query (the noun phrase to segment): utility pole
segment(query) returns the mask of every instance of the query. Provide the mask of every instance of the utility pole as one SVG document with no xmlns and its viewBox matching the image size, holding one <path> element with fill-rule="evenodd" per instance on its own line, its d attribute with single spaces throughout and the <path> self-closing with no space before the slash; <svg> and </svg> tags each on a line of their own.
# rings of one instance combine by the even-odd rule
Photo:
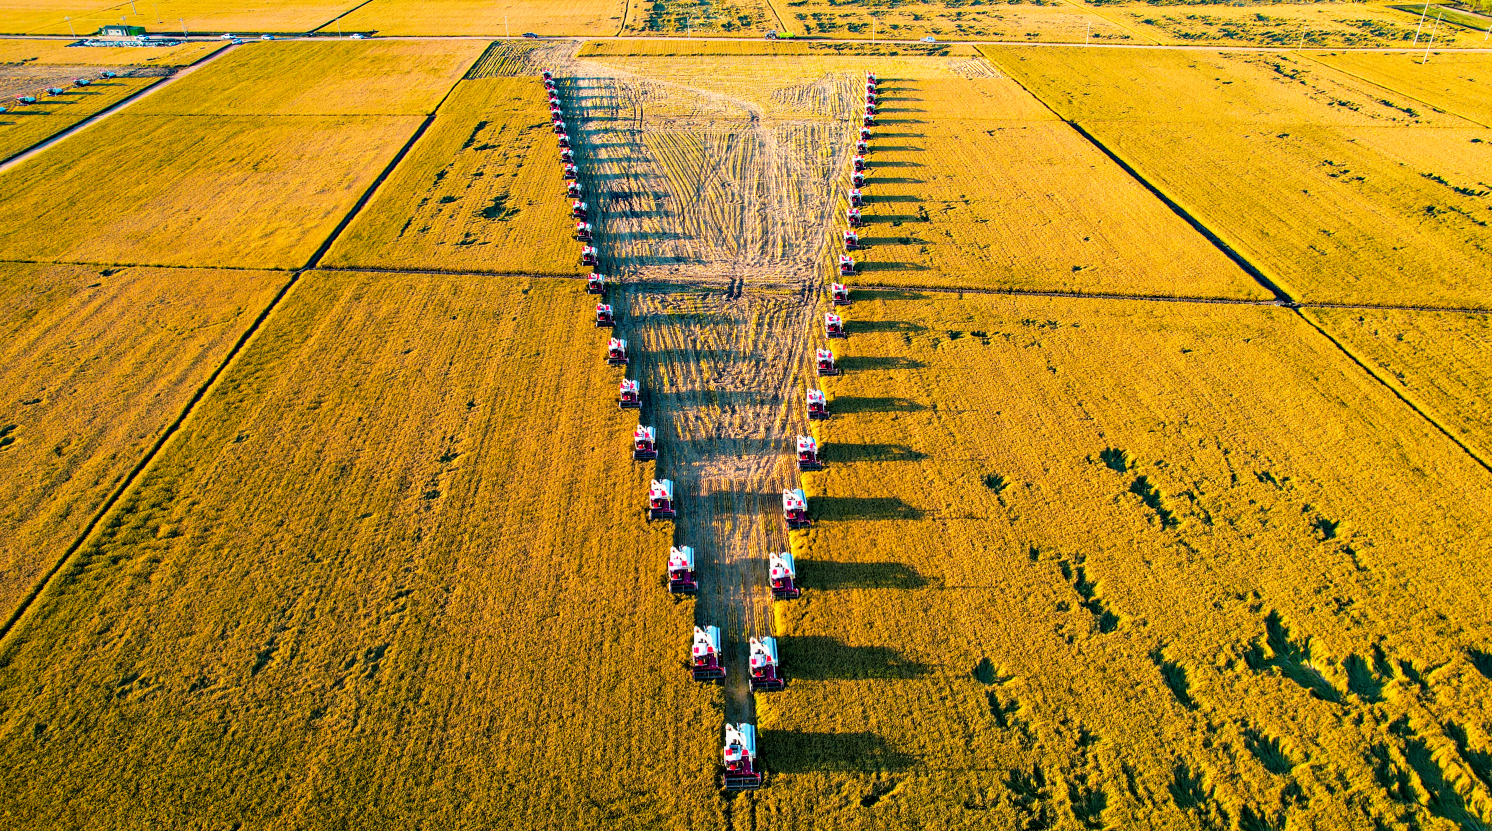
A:
<svg viewBox="0 0 1492 831">
<path fill-rule="evenodd" d="M 1422 29 L 1423 23 L 1428 10 L 1429 2 L 1427 0 L 1420 19 L 1412 46 L 1417 46 L 1417 41 Z"/>
<path fill-rule="evenodd" d="M 188 31 L 186 25 L 185 27 L 184 18 L 179 18 L 179 22 L 182 26 L 183 36 L 183 40 L 189 39 Z"/>
<path fill-rule="evenodd" d="M 872 14 L 872 44 L 876 44 L 876 19 Z"/>
<path fill-rule="evenodd" d="M 135 0 L 131 0 L 132 14 L 138 16 L 138 12 L 135 4 Z"/>
<path fill-rule="evenodd" d="M 504 18 L 505 34 L 505 38 L 511 38 L 511 34 L 509 28 L 508 15 L 505 14 Z"/>
<path fill-rule="evenodd" d="M 1443 11 L 1438 16 L 1435 25 L 1432 29 L 1432 34 L 1422 60 L 1422 66 L 1426 64 L 1428 60 L 1428 56 L 1432 47 L 1439 24 L 1443 16 Z"/>
<path fill-rule="evenodd" d="M 64 18 L 68 23 L 70 31 L 73 37 L 76 37 L 75 29 L 72 27 L 70 15 Z"/>
<path fill-rule="evenodd" d="M 1087 24 L 1087 28 L 1085 32 L 1085 46 L 1089 45 L 1091 36 L 1091 20 Z"/>
</svg>

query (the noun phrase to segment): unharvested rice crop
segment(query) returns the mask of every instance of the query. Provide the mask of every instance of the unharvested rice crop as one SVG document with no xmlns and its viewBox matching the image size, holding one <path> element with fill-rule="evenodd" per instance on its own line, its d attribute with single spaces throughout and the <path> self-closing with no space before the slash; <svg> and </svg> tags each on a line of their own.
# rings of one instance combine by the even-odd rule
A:
<svg viewBox="0 0 1492 831">
<path fill-rule="evenodd" d="M 1095 50 L 1082 65 L 1063 62 L 1073 57 L 1067 50 L 986 49 L 988 53 L 1066 118 L 1072 119 L 1295 298 L 1321 301 L 1486 308 L 1492 301 L 1485 256 L 1492 245 L 1492 201 L 1484 184 L 1492 167 L 1492 133 L 1316 64 L 1287 56 L 1136 50 Z"/>
<path fill-rule="evenodd" d="M 1487 96 L 1487 81 L 1492 78 L 1492 57 L 1485 53 L 1436 51 L 1427 57 L 1422 53 L 1389 53 L 1351 52 L 1314 55 L 1315 59 L 1391 91 L 1492 128 L 1492 97 Z"/>
<path fill-rule="evenodd" d="M 692 607 L 671 602 L 661 582 L 671 531 L 642 519 L 648 473 L 626 455 L 634 417 L 615 408 L 617 372 L 604 366 L 587 299 L 574 281 L 309 273 L 292 291 L 78 556 L 62 570 L 0 652 L 0 761 L 7 773 L 0 808 L 13 824 L 123 828 L 174 824 L 184 815 L 203 825 L 286 826 L 588 828 L 720 828 L 724 820 L 712 777 L 719 736 L 719 691 L 690 682 L 683 665 Z"/>
<path fill-rule="evenodd" d="M 497 5 L 483 0 L 372 0 L 344 16 L 338 24 L 343 31 L 375 31 L 381 35 L 454 35 L 517 36 L 528 31 L 543 35 L 608 36 L 617 35 L 622 28 L 624 0 L 521 0 Z"/>
<path fill-rule="evenodd" d="M 122 113 L 74 136 L 2 175 L 0 185 L 7 197 L 0 204 L 0 226 L 9 230 L 0 240 L 0 258 L 134 264 L 292 268 L 304 266 L 418 126 L 419 116 L 161 117 Z"/>
<path fill-rule="evenodd" d="M 827 0 L 789 0 L 780 6 L 781 12 L 801 34 L 836 38 L 909 40 L 932 36 L 939 40 L 1027 41 L 1032 42 L 1125 42 L 1133 39 L 1132 33 L 1079 3 L 1068 3 L 1057 0 L 1015 0 L 974 4 L 956 0 L 921 0 L 914 2 L 887 0 L 853 4 Z"/>
<path fill-rule="evenodd" d="M 1266 3 L 1208 4 L 1100 3 L 1101 12 L 1120 21 L 1138 36 L 1169 44 L 1216 45 L 1245 45 L 1284 48 L 1315 47 L 1407 47 L 1414 43 L 1418 17 L 1392 8 L 1360 2 Z M 1478 45 L 1452 31 L 1454 27 L 1442 26 L 1436 36 L 1437 44 L 1471 46 Z M 1422 47 L 1430 39 L 1433 12 L 1419 42 Z"/>
<path fill-rule="evenodd" d="M 80 67 L 63 67 L 58 69 L 72 70 L 71 77 L 93 76 L 93 82 L 87 87 L 72 86 L 71 79 L 57 79 L 52 82 L 66 84 L 66 92 L 62 95 L 41 97 L 36 104 L 19 106 L 7 104 L 9 111 L 0 115 L 0 159 L 5 159 L 113 105 L 123 99 L 159 81 L 159 77 L 141 77 L 98 79 L 95 72 L 80 71 Z M 29 86 L 25 91 L 35 94 L 38 90 Z M 0 83 L 9 79 L 0 78 Z"/>
<path fill-rule="evenodd" d="M 776 13 L 771 0 L 725 0 L 721 2 L 696 2 L 692 0 L 625 0 L 628 4 L 625 33 L 652 35 L 660 34 L 749 36 L 770 31 L 789 31 L 786 21 Z"/>
<path fill-rule="evenodd" d="M 966 57 L 976 54 L 969 45 L 905 43 L 874 43 L 843 41 L 815 41 L 787 40 L 765 41 L 685 39 L 621 39 L 585 42 L 576 55 L 583 58 L 646 57 L 767 56 L 791 57 L 796 58 L 813 55 L 908 57 L 941 57 L 952 55 Z"/>
<path fill-rule="evenodd" d="M 144 27 L 154 34 L 179 34 L 184 26 L 192 32 L 282 32 L 295 33 L 311 31 L 356 5 L 356 0 L 256 0 L 250 5 L 237 5 L 219 0 L 151 0 L 147 3 L 116 2 L 78 5 L 69 0 L 4 0 L 0 5 L 0 32 L 22 34 L 91 35 L 104 25 L 122 23 Z"/>
<path fill-rule="evenodd" d="M 917 80 L 894 78 L 882 82 L 883 98 L 867 164 L 862 251 L 852 252 L 860 265 L 855 281 L 888 285 L 931 285 L 1141 294 L 1267 298 L 1269 293 L 1089 142 L 1006 78 Z"/>
<path fill-rule="evenodd" d="M 477 40 L 429 41 L 368 40 L 350 41 L 259 43 L 239 47 L 202 71 L 193 73 L 145 100 L 130 112 L 163 115 L 240 115 L 262 113 L 280 115 L 411 115 L 431 113 L 486 47 Z"/>
<path fill-rule="evenodd" d="M 795 541 L 805 598 L 775 607 L 788 690 L 756 699 L 763 757 L 773 779 L 751 803 L 732 808 L 736 827 L 987 828 L 1473 827 L 1492 818 L 1484 761 L 1488 752 L 1489 596 L 1481 553 L 1492 540 L 1492 476 L 1290 311 L 1276 308 L 1062 299 L 941 297 L 911 292 L 858 292 L 840 359 L 846 375 L 826 382 L 835 416 L 815 428 L 829 469 L 804 476 L 817 526 Z"/>
<path fill-rule="evenodd" d="M 0 384 L 7 392 L 0 404 L 0 621 L 8 621 L 21 601 L 71 545 L 221 362 L 287 277 L 264 272 L 134 268 L 102 269 L 81 266 L 0 264 Z"/>
<path fill-rule="evenodd" d="M 1483 314 L 1327 309 L 1312 309 L 1306 314 L 1368 367 L 1484 460 L 1492 464 L 1492 368 L 1486 358 L 1492 354 L 1492 319 Z"/>
<path fill-rule="evenodd" d="M 538 274 L 580 274 L 579 245 L 571 235 L 573 224 L 557 158 L 543 87 L 536 78 L 494 78 L 462 81 L 421 140 L 333 246 L 326 264 Z"/>
<path fill-rule="evenodd" d="M 28 39 L 0 38 L 0 64 L 77 65 L 118 67 L 123 66 L 180 66 L 190 64 L 222 48 L 224 44 L 220 42 L 187 42 L 171 47 L 71 47 L 69 41 L 53 39 Z"/>
</svg>

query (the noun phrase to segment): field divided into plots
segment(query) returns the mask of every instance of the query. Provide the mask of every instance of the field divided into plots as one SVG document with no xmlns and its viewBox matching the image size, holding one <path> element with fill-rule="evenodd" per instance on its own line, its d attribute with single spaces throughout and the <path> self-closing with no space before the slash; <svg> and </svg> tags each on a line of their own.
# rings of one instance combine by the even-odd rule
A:
<svg viewBox="0 0 1492 831">
<path fill-rule="evenodd" d="M 223 0 L 152 0 L 147 4 L 104 1 L 80 4 L 72 0 L 3 0 L 0 4 L 0 34 L 92 35 L 103 25 L 124 23 L 147 28 L 150 32 L 164 35 L 179 34 L 184 26 L 191 32 L 278 32 L 297 33 L 310 31 L 357 5 L 357 0 L 256 0 L 250 5 Z"/>
</svg>

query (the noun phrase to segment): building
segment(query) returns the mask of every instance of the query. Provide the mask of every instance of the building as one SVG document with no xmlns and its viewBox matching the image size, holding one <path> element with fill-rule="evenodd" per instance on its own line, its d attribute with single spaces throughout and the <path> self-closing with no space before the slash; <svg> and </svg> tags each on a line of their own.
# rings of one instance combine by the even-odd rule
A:
<svg viewBox="0 0 1492 831">
<path fill-rule="evenodd" d="M 117 38 L 144 36 L 147 33 L 145 27 L 120 24 L 110 24 L 102 27 L 98 32 L 98 36 L 103 37 L 119 37 Z"/>
</svg>

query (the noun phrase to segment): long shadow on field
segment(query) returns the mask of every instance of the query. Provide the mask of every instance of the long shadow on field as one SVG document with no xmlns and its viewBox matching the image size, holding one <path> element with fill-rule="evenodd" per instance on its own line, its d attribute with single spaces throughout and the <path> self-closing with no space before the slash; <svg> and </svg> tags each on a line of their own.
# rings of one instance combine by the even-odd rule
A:
<svg viewBox="0 0 1492 831">
<path fill-rule="evenodd" d="M 919 677 L 930 672 L 930 667 L 908 659 L 895 649 L 881 646 L 850 646 L 828 636 L 796 636 L 782 638 L 782 649 L 785 667 L 792 677 L 811 680 L 908 679 Z"/>
<path fill-rule="evenodd" d="M 878 159 L 873 159 L 875 167 L 879 169 L 892 168 L 924 167 L 921 163 L 909 161 L 894 161 Z M 876 148 L 882 151 L 900 149 L 908 150 L 915 148 Z"/>
<path fill-rule="evenodd" d="M 857 265 L 857 272 L 900 271 L 918 271 L 931 270 L 928 266 L 919 263 L 901 262 L 862 262 Z"/>
<path fill-rule="evenodd" d="M 873 176 L 866 179 L 868 185 L 887 184 L 920 184 L 925 183 L 924 180 L 907 177 L 897 177 Z"/>
<path fill-rule="evenodd" d="M 880 245 L 926 245 L 930 242 L 916 237 L 902 235 L 904 236 L 864 237 L 860 237 L 859 244 L 861 248 L 870 248 Z"/>
<path fill-rule="evenodd" d="M 867 732 L 837 733 L 821 733 L 802 731 L 764 730 L 760 732 L 760 745 L 766 766 L 771 770 L 789 773 L 826 772 L 853 772 L 904 771 L 916 763 L 916 758 L 895 749 L 881 736 Z"/>
<path fill-rule="evenodd" d="M 926 406 L 910 399 L 890 397 L 836 396 L 832 401 L 832 410 L 838 414 L 849 414 L 873 412 L 913 412 L 927 410 Z"/>
<path fill-rule="evenodd" d="M 917 124 L 926 123 L 925 120 L 912 118 L 895 118 L 891 119 L 878 119 L 881 124 Z"/>
<path fill-rule="evenodd" d="M 926 138 L 926 134 L 916 133 L 878 133 L 875 137 L 880 139 L 891 138 Z M 883 147 L 875 147 L 873 151 L 909 150 L 921 148 Z"/>
<path fill-rule="evenodd" d="M 914 590 L 926 588 L 930 582 L 913 568 L 905 564 L 896 562 L 876 562 L 856 563 L 825 561 L 814 559 L 804 559 L 797 563 L 799 583 L 812 590 L 827 591 L 850 589 L 889 589 Z"/>
<path fill-rule="evenodd" d="M 863 197 L 866 204 L 905 203 L 919 203 L 924 201 L 921 197 L 910 195 L 874 195 L 868 194 Z"/>
<path fill-rule="evenodd" d="M 747 456 L 776 455 L 784 452 L 785 446 L 784 442 L 761 438 L 708 437 L 704 438 L 682 440 L 678 443 L 696 457 L 717 457 L 727 455 L 734 457 Z M 760 494 L 763 499 L 770 500 L 780 495 L 774 493 Z"/>
<path fill-rule="evenodd" d="M 876 161 L 878 154 L 889 152 L 925 152 L 925 148 L 914 146 L 872 146 L 872 161 L 881 166 L 909 165 L 914 166 L 921 166 L 920 164 L 914 163 L 902 163 L 882 162 Z M 880 138 L 887 137 L 883 133 Z"/>
<path fill-rule="evenodd" d="M 912 214 L 886 214 L 882 215 L 873 215 L 864 217 L 863 222 L 868 225 L 877 224 L 886 224 L 897 226 L 907 223 L 922 222 L 926 222 L 930 221 L 918 215 Z"/>
<path fill-rule="evenodd" d="M 890 370 L 923 368 L 925 364 L 919 360 L 897 356 L 847 356 L 839 359 L 839 366 L 844 371 Z"/>
<path fill-rule="evenodd" d="M 918 461 L 928 458 L 926 454 L 901 444 L 852 444 L 830 443 L 824 447 L 823 457 L 826 462 L 850 463 L 859 462 L 909 462 Z"/>
<path fill-rule="evenodd" d="M 709 403 L 725 406 L 746 405 L 760 403 L 764 397 L 761 393 L 745 390 L 734 391 L 707 389 L 692 391 L 670 391 L 653 393 L 648 402 L 655 408 L 673 411 L 696 405 L 698 401 L 703 400 Z"/>
<path fill-rule="evenodd" d="M 852 333 L 918 333 L 926 331 L 926 327 L 911 322 L 888 320 L 875 320 L 871 321 L 854 321 L 846 324 Z"/>
<path fill-rule="evenodd" d="M 926 112 L 924 109 L 908 107 L 893 107 L 891 108 L 879 108 L 878 113 L 917 113 Z M 893 100 L 900 101 L 911 101 L 919 99 L 901 98 L 880 98 L 879 101 L 889 101 Z"/>
<path fill-rule="evenodd" d="M 895 497 L 818 496 L 810 499 L 810 507 L 815 521 L 882 520 L 914 520 L 923 517 L 923 511 Z"/>
</svg>

